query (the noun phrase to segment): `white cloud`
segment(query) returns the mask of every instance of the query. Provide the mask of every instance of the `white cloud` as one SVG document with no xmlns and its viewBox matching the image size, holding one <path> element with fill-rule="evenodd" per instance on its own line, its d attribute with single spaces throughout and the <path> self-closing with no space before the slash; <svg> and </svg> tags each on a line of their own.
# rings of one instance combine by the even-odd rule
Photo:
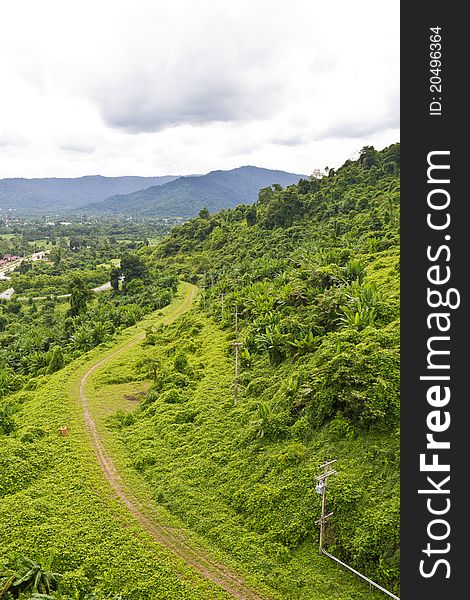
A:
<svg viewBox="0 0 470 600">
<path fill-rule="evenodd" d="M 0 96 L 0 176 L 78 176 L 90 173 L 156 175 L 200 172 L 249 164 L 307 172 L 325 162 L 336 167 L 363 144 L 380 146 L 397 141 L 399 134 L 399 2 L 379 3 L 369 0 L 325 2 L 310 0 L 283 1 L 141 0 L 132 3 L 127 0 L 74 1 L 52 0 L 19 0 L 14 3 L 4 3 L 0 11 L 0 75 L 4 92 Z"/>
</svg>

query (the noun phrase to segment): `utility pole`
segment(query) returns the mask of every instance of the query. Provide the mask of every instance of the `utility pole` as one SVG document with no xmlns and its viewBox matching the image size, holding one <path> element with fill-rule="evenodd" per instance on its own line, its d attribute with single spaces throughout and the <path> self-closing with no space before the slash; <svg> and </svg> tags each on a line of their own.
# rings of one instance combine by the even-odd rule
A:
<svg viewBox="0 0 470 600">
<path fill-rule="evenodd" d="M 221 318 L 223 322 L 224 316 L 224 299 L 225 295 L 223 292 L 220 294 L 221 302 Z"/>
<path fill-rule="evenodd" d="M 243 342 L 239 342 L 238 331 L 238 307 L 235 307 L 235 336 L 236 334 L 235 342 L 230 342 L 235 348 L 235 368 L 234 391 L 234 404 L 236 404 L 238 400 L 238 390 L 239 368 L 239 349 L 243 346 Z"/>
<path fill-rule="evenodd" d="M 328 457 L 322 465 L 319 465 L 319 469 L 323 467 L 323 473 L 314 477 L 319 481 L 316 487 L 316 491 L 322 495 L 322 503 L 321 518 L 315 523 L 320 525 L 319 549 L 319 553 L 322 554 L 324 540 L 325 528 L 328 518 L 333 515 L 333 512 L 326 514 L 326 494 L 328 477 L 337 473 L 337 471 L 328 469 L 330 465 L 336 462 L 336 458 L 330 461 L 329 462 Z"/>
<path fill-rule="evenodd" d="M 202 291 L 203 307 L 204 312 L 206 308 L 206 273 L 204 273 L 204 275 L 202 285 Z"/>
</svg>

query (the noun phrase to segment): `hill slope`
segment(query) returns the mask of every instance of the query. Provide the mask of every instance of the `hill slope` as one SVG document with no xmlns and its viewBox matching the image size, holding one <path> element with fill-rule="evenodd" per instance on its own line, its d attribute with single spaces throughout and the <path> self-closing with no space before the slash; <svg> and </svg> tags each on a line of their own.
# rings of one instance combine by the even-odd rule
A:
<svg viewBox="0 0 470 600">
<path fill-rule="evenodd" d="M 114 194 L 123 194 L 136 191 L 151 186 L 161 185 L 176 178 L 172 176 L 154 177 L 137 177 L 133 176 L 115 177 L 105 177 L 98 175 L 78 178 L 45 178 L 35 179 L 13 178 L 0 180 L 0 210 L 7 211 L 11 209 L 35 214 L 76 209 L 87 203 L 101 201 Z"/>
<path fill-rule="evenodd" d="M 334 513 L 328 522 L 324 548 L 390 590 L 399 590 L 399 145 L 380 151 L 365 147 L 356 163 L 351 161 L 322 179 L 303 180 L 284 189 L 262 188 L 255 206 L 243 205 L 211 215 L 204 213 L 175 229 L 160 245 L 142 247 L 112 272 L 114 277 L 124 273 L 126 285 L 84 310 L 77 322 L 63 321 L 63 351 L 80 357 L 79 343 L 97 367 L 86 381 L 85 392 L 100 435 L 120 474 L 145 506 L 186 530 L 251 583 L 273 590 L 272 598 L 287 600 L 350 600 L 369 597 L 365 584 L 318 553 L 318 524 L 321 500 L 315 489 L 315 476 L 326 457 L 337 457 L 337 473 L 328 483 L 327 510 Z M 66 399 L 72 377 L 89 371 L 82 358 L 61 368 L 52 349 L 24 362 L 9 359 L 20 389 L 14 396 L 7 394 L 3 410 L 6 426 L 0 449 L 5 467 L 0 532 L 8 541 L 5 553 L 52 547 L 58 549 L 58 569 L 66 574 L 67 592 L 105 587 L 106 594 L 121 592 L 123 600 L 136 600 L 195 597 L 173 591 L 178 582 L 168 579 L 172 591 L 160 587 L 165 575 L 159 571 L 157 583 L 151 580 L 140 535 L 132 547 L 134 528 L 123 546 L 122 526 L 105 515 L 126 516 L 108 500 L 96 469 L 90 479 L 90 451 L 83 446 L 84 430 L 75 405 Z M 105 348 L 91 350 L 114 323 L 136 323 L 137 316 L 122 321 L 130 308 L 143 306 L 156 279 L 172 287 L 177 274 L 201 288 L 201 301 L 181 319 L 170 324 L 151 317 L 121 334 L 121 339 L 141 336 L 129 350 L 104 364 Z M 244 344 L 240 351 L 238 395 L 234 397 L 235 337 Z M 12 343 L 15 314 L 3 314 L 4 342 Z M 57 428 L 67 422 L 71 435 L 60 439 Z M 20 375 L 37 363 L 36 378 Z M 26 515 L 26 521 L 18 522 L 17 514 Z M 129 552 L 137 561 L 128 563 Z"/>
<path fill-rule="evenodd" d="M 158 270 L 176 268 L 184 279 L 197 283 L 205 292 L 199 314 L 176 329 L 157 332 L 148 353 L 161 370 L 135 421 L 122 429 L 122 441 L 128 446 L 129 456 L 146 456 L 136 466 L 176 513 L 206 536 L 235 551 L 269 580 L 273 577 L 261 554 L 269 548 L 285 566 L 272 559 L 285 578 L 275 582 L 287 598 L 323 598 L 312 594 L 314 583 L 306 566 L 318 549 L 319 498 L 315 491 L 315 474 L 326 457 L 338 457 L 337 474 L 329 483 L 328 510 L 335 511 L 327 530 L 326 549 L 386 588 L 397 592 L 399 577 L 399 148 L 397 144 L 380 152 L 364 147 L 358 162 L 350 162 L 321 180 L 302 181 L 284 190 L 262 189 L 257 204 L 191 220 L 176 229 L 159 247 L 141 250 L 149 254 Z M 235 309 L 238 316 L 238 338 L 242 343 L 237 403 L 233 396 L 234 372 Z M 210 360 L 223 364 L 215 349 L 228 358 L 215 381 L 210 381 Z M 221 534 L 218 517 L 222 513 L 227 526 Z M 149 445 L 149 430 L 159 433 Z M 171 454 L 170 447 L 180 447 L 177 457 Z"/>
<path fill-rule="evenodd" d="M 224 208 L 231 208 L 240 203 L 251 203 L 256 201 L 259 189 L 277 183 L 284 187 L 297 182 L 303 177 L 302 175 L 249 166 L 245 166 L 227 171 L 213 171 L 205 175 L 182 177 L 161 186 L 153 186 L 144 190 L 124 195 L 113 196 L 102 202 L 88 205 L 85 209 L 94 213 L 131 214 L 158 216 L 182 216 L 187 217 L 196 216 L 204 206 L 211 212 L 215 212 Z"/>
</svg>

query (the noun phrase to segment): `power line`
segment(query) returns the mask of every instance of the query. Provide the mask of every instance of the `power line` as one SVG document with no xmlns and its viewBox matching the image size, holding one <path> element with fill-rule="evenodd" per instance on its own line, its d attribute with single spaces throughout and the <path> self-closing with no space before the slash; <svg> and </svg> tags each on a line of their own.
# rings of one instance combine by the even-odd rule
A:
<svg viewBox="0 0 470 600">
<path fill-rule="evenodd" d="M 221 302 L 221 318 L 223 322 L 224 316 L 224 301 L 225 295 L 223 292 L 220 294 Z"/>
<path fill-rule="evenodd" d="M 322 503 L 321 518 L 315 523 L 320 525 L 319 552 L 335 561 L 351 571 L 387 595 L 395 600 L 400 600 L 398 597 L 356 570 L 327 552 L 323 548 L 326 524 L 328 520 L 334 513 L 332 512 L 326 514 L 326 495 L 328 478 L 338 472 L 328 467 L 337 461 L 337 458 L 329 461 L 327 457 L 323 465 L 319 465 L 319 468 L 323 468 L 323 473 L 314 477 L 318 480 L 316 487 L 316 491 L 322 495 Z"/>
<path fill-rule="evenodd" d="M 334 514 L 333 512 L 326 514 L 326 495 L 328 478 L 332 475 L 338 472 L 335 470 L 330 470 L 329 466 L 337 461 L 336 458 L 330 461 L 326 460 L 319 468 L 323 467 L 323 473 L 314 477 L 319 481 L 316 487 L 316 491 L 322 495 L 322 501 L 321 518 L 315 523 L 320 525 L 319 548 L 319 552 L 321 555 L 323 548 L 323 544 L 326 525 L 328 518 Z"/>
<path fill-rule="evenodd" d="M 334 556 L 328 553 L 322 549 L 321 553 L 330 558 L 351 571 L 366 581 L 371 585 L 375 587 L 387 595 L 395 600 L 400 600 L 400 598 L 387 590 L 367 577 L 361 573 L 340 560 Z"/>
<path fill-rule="evenodd" d="M 239 342 L 238 321 L 238 307 L 235 307 L 235 341 L 230 343 L 235 347 L 235 367 L 234 390 L 234 404 L 236 404 L 238 400 L 239 371 L 239 349 L 243 346 L 243 342 Z"/>
</svg>

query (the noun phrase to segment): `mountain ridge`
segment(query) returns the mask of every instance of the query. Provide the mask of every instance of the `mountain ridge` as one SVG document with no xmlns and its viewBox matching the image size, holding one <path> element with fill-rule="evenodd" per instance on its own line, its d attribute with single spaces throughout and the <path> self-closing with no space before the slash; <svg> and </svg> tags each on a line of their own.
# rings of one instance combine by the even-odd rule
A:
<svg viewBox="0 0 470 600">
<path fill-rule="evenodd" d="M 204 175 L 195 175 L 183 176 L 159 186 L 153 186 L 133 193 L 112 196 L 99 203 L 91 203 L 83 207 L 84 211 L 105 214 L 137 214 L 143 216 L 178 216 L 193 217 L 204 207 L 213 212 L 226 208 L 232 208 L 240 203 L 252 203 L 257 201 L 259 189 L 277 184 L 283 187 L 296 183 L 307 175 L 257 167 L 250 164 L 228 170 L 213 170 Z"/>
<path fill-rule="evenodd" d="M 34 213 L 45 213 L 53 211 L 63 212 L 78 209 L 91 201 L 101 201 L 117 193 L 128 193 L 154 185 L 161 185 L 177 178 L 179 176 L 142 177 L 134 176 L 108 177 L 99 175 L 88 175 L 77 178 L 48 177 L 44 178 L 8 178 L 0 179 L 0 210 L 8 211 L 13 209 L 18 211 Z"/>
</svg>

